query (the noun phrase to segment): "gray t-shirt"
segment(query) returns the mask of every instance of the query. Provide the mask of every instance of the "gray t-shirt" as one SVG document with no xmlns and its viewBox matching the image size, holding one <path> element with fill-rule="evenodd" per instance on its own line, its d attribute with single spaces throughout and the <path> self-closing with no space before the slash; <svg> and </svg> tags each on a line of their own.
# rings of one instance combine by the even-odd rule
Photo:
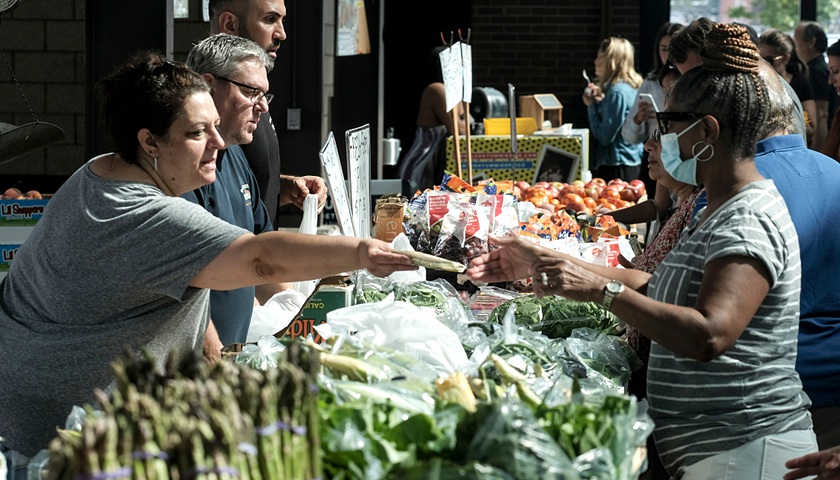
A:
<svg viewBox="0 0 840 480">
<path fill-rule="evenodd" d="M 209 290 L 189 287 L 190 280 L 228 245 L 247 231 L 221 220 L 182 198 L 165 196 L 158 188 L 147 184 L 106 180 L 94 175 L 86 164 L 70 177 L 49 202 L 44 215 L 17 254 L 3 283 L 0 313 L 0 433 L 8 447 L 29 456 L 48 446 L 57 426 L 62 427 L 73 405 L 94 403 L 93 389 L 106 389 L 113 380 L 109 364 L 127 349 L 149 348 L 162 368 L 168 353 L 200 350 L 209 314 Z"/>
<path fill-rule="evenodd" d="M 758 259 L 770 275 L 771 289 L 745 330 L 730 349 L 708 363 L 677 355 L 654 342 L 651 350 L 647 384 L 650 413 L 656 425 L 654 433 L 660 457 L 670 474 L 675 475 L 678 469 L 719 453 L 730 450 L 766 435 L 810 428 L 809 399 L 804 393 L 795 366 L 797 346 L 801 268 L 797 235 L 784 202 L 770 179 L 745 185 L 743 195 L 722 206 L 701 225 L 702 211 L 682 234 L 678 242 L 654 273 L 648 286 L 648 295 L 655 300 L 683 306 L 694 306 L 703 280 L 704 268 L 707 263 L 726 256 L 737 256 Z"/>
</svg>

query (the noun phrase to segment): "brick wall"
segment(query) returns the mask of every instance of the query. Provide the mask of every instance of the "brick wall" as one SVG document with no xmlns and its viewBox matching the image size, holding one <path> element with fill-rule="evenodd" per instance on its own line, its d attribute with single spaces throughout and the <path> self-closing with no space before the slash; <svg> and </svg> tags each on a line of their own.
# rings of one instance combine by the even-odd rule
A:
<svg viewBox="0 0 840 480">
<path fill-rule="evenodd" d="M 473 0 L 473 24 L 470 42 L 473 46 L 473 82 L 475 86 L 496 88 L 507 97 L 507 83 L 514 84 L 516 95 L 527 95 L 537 93 L 553 93 L 563 105 L 564 122 L 572 122 L 577 127 L 585 127 L 586 119 L 581 96 L 585 84 L 580 71 L 585 68 L 590 76 L 594 77 L 593 63 L 600 41 L 607 36 L 622 36 L 630 40 L 639 51 L 639 0 L 603 0 L 599 2 L 576 2 L 557 0 Z"/>
<path fill-rule="evenodd" d="M 85 154 L 85 0 L 22 0 L 13 11 L 0 16 L 0 46 L 38 120 L 58 125 L 65 133 L 64 139 L 39 150 L 18 158 L 0 166 L 0 174 L 6 182 L 44 181 L 42 176 L 62 178 L 70 175 L 86 161 Z M 32 121 L 32 116 L 5 63 L 0 62 L 0 122 L 21 125 Z M 190 0 L 190 18 L 175 20 L 174 57 L 183 61 L 192 44 L 207 36 L 208 29 L 201 17 L 201 0 Z M 25 185 L 23 187 L 53 190 L 55 185 Z"/>
<path fill-rule="evenodd" d="M 20 2 L 16 9 L 0 16 L 0 47 L 20 83 L 21 88 L 38 120 L 58 125 L 65 133 L 64 139 L 45 148 L 0 166 L 0 174 L 43 175 L 69 175 L 83 162 L 85 92 L 84 85 L 84 53 L 85 47 L 84 0 L 26 0 Z M 0 122 L 21 125 L 32 121 L 32 116 L 4 61 L 0 66 Z M 37 185 L 30 185 L 31 188 L 42 188 Z"/>
<path fill-rule="evenodd" d="M 564 106 L 564 121 L 585 127 L 585 111 L 580 97 L 584 84 L 580 71 L 584 68 L 594 75 L 592 63 L 600 40 L 606 35 L 622 35 L 638 46 L 639 0 L 603 0 L 589 3 L 560 0 L 472 0 L 472 30 L 474 85 L 494 87 L 506 94 L 507 84 L 512 82 L 518 95 L 537 93 L 554 93 Z M 15 72 L 38 120 L 56 124 L 64 130 L 65 138 L 61 141 L 0 166 L 0 177 L 23 175 L 67 176 L 84 163 L 85 57 L 85 0 L 23 0 L 13 12 L 0 16 L 0 46 Z M 0 63 L 0 122 L 19 125 L 31 121 L 31 116 L 5 65 Z M 175 21 L 174 57 L 182 61 L 193 43 L 207 36 L 207 26 L 201 19 L 201 0 L 190 0 L 190 18 Z"/>
</svg>

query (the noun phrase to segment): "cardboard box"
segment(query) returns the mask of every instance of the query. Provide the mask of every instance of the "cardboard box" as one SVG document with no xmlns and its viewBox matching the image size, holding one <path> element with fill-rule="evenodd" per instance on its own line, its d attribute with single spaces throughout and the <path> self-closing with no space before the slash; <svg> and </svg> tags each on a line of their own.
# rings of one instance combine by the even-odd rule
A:
<svg viewBox="0 0 840 480">
<path fill-rule="evenodd" d="M 0 200 L 0 226 L 19 226 L 34 225 L 43 216 L 48 200 L 44 199 L 38 200 L 20 199 L 18 200 Z"/>
<path fill-rule="evenodd" d="M 291 337 L 306 336 L 313 332 L 315 342 L 320 343 L 323 339 L 314 331 L 314 326 L 324 323 L 329 312 L 353 305 L 353 286 L 348 284 L 348 277 L 330 277 L 322 280 L 289 325 L 284 329 L 276 333 L 275 337 L 286 335 Z"/>
</svg>

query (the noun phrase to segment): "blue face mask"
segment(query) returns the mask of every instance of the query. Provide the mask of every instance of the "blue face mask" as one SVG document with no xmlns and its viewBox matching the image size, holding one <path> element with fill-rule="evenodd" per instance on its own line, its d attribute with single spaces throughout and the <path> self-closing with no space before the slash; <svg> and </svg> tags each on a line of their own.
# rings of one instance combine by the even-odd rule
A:
<svg viewBox="0 0 840 480">
<path fill-rule="evenodd" d="M 669 133 L 661 135 L 660 139 L 661 145 L 661 162 L 666 171 L 676 180 L 688 184 L 698 186 L 696 175 L 698 157 L 712 146 L 708 144 L 689 159 L 685 160 L 681 159 L 678 137 L 700 123 L 703 119 L 699 119 L 693 123 L 678 134 L 674 133 Z"/>
</svg>

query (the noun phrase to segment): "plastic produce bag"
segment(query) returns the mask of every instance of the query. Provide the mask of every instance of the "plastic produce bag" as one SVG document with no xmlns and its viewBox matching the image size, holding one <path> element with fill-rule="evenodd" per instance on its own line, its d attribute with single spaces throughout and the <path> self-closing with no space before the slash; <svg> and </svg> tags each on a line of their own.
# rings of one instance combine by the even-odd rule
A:
<svg viewBox="0 0 840 480">
<path fill-rule="evenodd" d="M 310 194 L 304 199 L 303 206 L 303 216 L 299 230 L 299 233 L 313 235 L 317 233 L 317 220 L 318 196 L 314 194 Z M 316 278 L 315 280 L 310 280 L 295 282 L 295 290 L 301 292 L 305 297 L 309 297 L 314 291 L 318 281 Z"/>
<path fill-rule="evenodd" d="M 252 368 L 264 371 L 278 366 L 282 353 L 286 347 L 274 337 L 267 335 L 259 338 L 256 345 L 252 344 L 245 345 L 242 350 L 236 358 L 236 363 L 240 364 L 244 364 Z"/>
<path fill-rule="evenodd" d="M 588 328 L 579 328 L 572 331 L 571 336 L 565 340 L 566 350 L 571 357 L 581 363 L 586 368 L 586 377 L 602 387 L 608 393 L 610 391 L 623 393 L 632 372 L 632 368 L 627 356 L 630 350 L 622 348 L 619 338 Z M 581 382 L 582 386 L 588 382 Z"/>
<path fill-rule="evenodd" d="M 270 298 L 264 305 L 254 306 L 246 341 L 250 343 L 257 342 L 260 337 L 267 335 L 272 336 L 286 327 L 290 323 L 306 301 L 308 296 L 296 290 L 289 289 L 279 292 Z"/>
<path fill-rule="evenodd" d="M 546 431 L 541 427 L 531 410 L 521 401 L 508 398 L 502 398 L 488 404 L 479 404 L 477 412 L 463 419 L 456 428 L 457 443 L 456 453 L 461 460 L 479 462 L 502 469 L 516 478 L 527 479 L 560 479 L 575 480 L 579 478 L 572 469 L 570 460 Z"/>
<path fill-rule="evenodd" d="M 375 346 L 382 346 L 403 352 L 415 358 L 428 362 L 429 366 L 442 376 L 458 370 L 469 361 L 457 334 L 427 312 L 407 302 L 395 301 L 356 305 L 328 312 L 326 323 L 313 327 L 323 338 L 328 339 L 337 335 L 348 335 L 354 332 L 354 336 L 369 342 Z"/>
</svg>

